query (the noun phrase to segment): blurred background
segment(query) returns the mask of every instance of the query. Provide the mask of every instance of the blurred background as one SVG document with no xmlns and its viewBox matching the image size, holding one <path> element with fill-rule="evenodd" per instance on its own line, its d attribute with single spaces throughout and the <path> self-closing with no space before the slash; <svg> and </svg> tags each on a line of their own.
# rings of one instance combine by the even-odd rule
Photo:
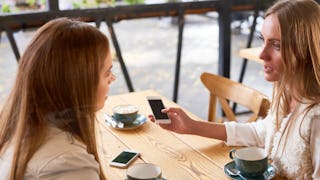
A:
<svg viewBox="0 0 320 180">
<path fill-rule="evenodd" d="M 154 89 L 172 100 L 178 37 L 178 25 L 175 17 L 156 17 L 154 18 L 143 18 L 126 20 L 122 20 L 113 24 L 121 50 L 124 61 L 126 64 L 135 91 L 140 91 L 148 89 Z M 191 15 L 185 15 L 185 23 L 183 35 L 181 59 L 180 79 L 178 97 L 177 103 L 205 120 L 208 112 L 209 92 L 205 89 L 200 80 L 201 73 L 205 72 L 218 73 L 218 60 L 219 34 L 218 15 L 215 11 L 210 13 Z M 242 61 L 238 54 L 239 50 L 246 47 L 253 18 L 253 12 L 239 12 L 232 13 L 231 30 L 231 67 L 230 78 L 238 82 Z M 1 31 L 0 48 L 0 104 L 4 106 L 3 102 L 8 95 L 13 84 L 18 65 L 14 54 L 11 48 L 9 40 L 5 32 Z M 107 0 L 59 0 L 59 9 L 72 9 L 95 8 L 125 4 L 140 4 L 165 3 L 168 1 L 154 0 L 125 0 L 121 1 Z M 272 84 L 265 81 L 263 75 L 262 64 L 251 61 L 248 61 L 247 68 L 244 77 L 243 83 L 264 93 L 270 97 L 272 89 Z M 18 13 L 32 11 L 45 11 L 47 7 L 46 0 L 0 0 L 1 12 L 1 16 L 10 13 Z M 113 71 L 117 79 L 111 86 L 111 90 L 109 95 L 114 95 L 129 92 L 106 24 L 102 22 L 99 29 L 108 36 L 111 44 L 114 63 Z M 17 31 L 13 34 L 21 55 L 38 27 L 34 28 L 23 28 Z M 252 47 L 258 46 L 262 43 L 257 37 L 261 28 L 263 19 L 260 15 L 257 19 L 257 25 L 253 40 Z M 96 23 L 91 23 L 94 27 Z"/>
</svg>

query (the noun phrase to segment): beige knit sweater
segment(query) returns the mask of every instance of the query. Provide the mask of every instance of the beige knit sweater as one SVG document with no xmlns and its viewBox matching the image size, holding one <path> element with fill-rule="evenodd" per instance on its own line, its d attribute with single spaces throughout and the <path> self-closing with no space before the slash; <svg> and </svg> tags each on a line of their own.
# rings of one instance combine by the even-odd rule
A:
<svg viewBox="0 0 320 180">
<path fill-rule="evenodd" d="M 281 124 L 279 131 L 275 132 L 275 129 L 273 129 L 274 134 L 274 138 L 269 139 L 271 146 L 265 148 L 270 151 L 270 157 L 273 161 L 273 165 L 277 167 L 279 174 L 283 175 L 289 179 L 298 179 L 296 180 L 312 179 L 312 175 L 314 171 L 311 154 L 311 150 L 310 143 L 313 139 L 311 138 L 320 138 L 311 136 L 311 131 L 319 131 L 319 129 L 312 128 L 312 121 L 320 121 L 320 106 L 313 107 L 306 115 L 303 111 L 307 105 L 301 105 L 297 112 L 298 116 L 296 120 L 290 122 L 290 119 L 293 114 L 289 114 L 288 117 L 284 118 Z"/>
</svg>

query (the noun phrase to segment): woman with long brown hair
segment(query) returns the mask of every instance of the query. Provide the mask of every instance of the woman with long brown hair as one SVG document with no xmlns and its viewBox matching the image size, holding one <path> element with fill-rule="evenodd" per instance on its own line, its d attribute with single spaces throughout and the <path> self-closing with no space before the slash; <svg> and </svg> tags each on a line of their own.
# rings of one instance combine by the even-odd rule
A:
<svg viewBox="0 0 320 180">
<path fill-rule="evenodd" d="M 101 170 L 96 141 L 96 121 L 95 112 L 103 107 L 109 88 L 109 84 L 116 79 L 111 71 L 112 61 L 107 37 L 96 28 L 83 22 L 64 18 L 60 18 L 47 23 L 38 30 L 26 49 L 20 60 L 17 76 L 13 89 L 4 105 L 0 115 L 0 175 L 8 179 L 106 179 Z"/>
<path fill-rule="evenodd" d="M 277 170 L 278 174 L 289 179 L 320 179 L 320 68 L 320 7 L 318 3 L 313 0 L 279 0 L 267 10 L 261 33 L 261 37 L 264 42 L 262 51 L 260 57 L 264 62 L 264 71 L 265 79 L 274 83 L 274 89 L 271 108 L 269 114 L 265 119 L 250 123 L 241 123 L 227 122 L 223 124 L 205 122 L 193 120 L 180 109 L 174 108 L 170 108 L 163 110 L 170 118 L 172 123 L 169 125 L 161 125 L 163 128 L 183 134 L 191 134 L 223 140 L 229 145 L 248 146 L 255 146 L 264 147 Z M 153 122 L 155 117 L 148 116 Z"/>
</svg>

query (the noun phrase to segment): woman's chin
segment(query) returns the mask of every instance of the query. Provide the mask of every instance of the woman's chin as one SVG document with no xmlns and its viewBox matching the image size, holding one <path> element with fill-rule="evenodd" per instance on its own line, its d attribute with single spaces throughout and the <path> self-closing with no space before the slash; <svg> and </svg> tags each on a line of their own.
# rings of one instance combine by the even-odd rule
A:
<svg viewBox="0 0 320 180">
<path fill-rule="evenodd" d="M 264 77 L 266 81 L 273 82 L 278 81 L 276 80 L 278 79 L 273 76 L 268 75 L 270 74 L 265 74 Z"/>
<path fill-rule="evenodd" d="M 98 111 L 102 109 L 104 107 L 105 103 L 101 103 L 103 104 L 98 104 L 96 108 L 96 111 Z"/>
</svg>

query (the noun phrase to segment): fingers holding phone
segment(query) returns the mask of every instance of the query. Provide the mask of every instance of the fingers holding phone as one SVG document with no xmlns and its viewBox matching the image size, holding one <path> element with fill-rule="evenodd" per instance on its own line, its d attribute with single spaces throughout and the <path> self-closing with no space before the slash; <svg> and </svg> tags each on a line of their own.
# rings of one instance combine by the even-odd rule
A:
<svg viewBox="0 0 320 180">
<path fill-rule="evenodd" d="M 179 133 L 184 134 L 189 134 L 193 127 L 193 123 L 196 122 L 188 116 L 181 108 L 177 108 L 172 107 L 162 110 L 162 112 L 167 114 L 169 118 L 171 123 L 169 124 L 159 124 L 162 128 Z M 154 116 L 150 115 L 149 118 L 152 122 L 155 122 L 156 120 Z"/>
<path fill-rule="evenodd" d="M 166 113 L 164 113 L 161 111 L 165 108 L 161 99 L 159 96 L 148 96 L 147 99 L 152 111 L 154 116 L 149 116 L 149 119 L 154 122 L 158 124 L 170 124 L 171 122 L 171 121 Z"/>
</svg>

